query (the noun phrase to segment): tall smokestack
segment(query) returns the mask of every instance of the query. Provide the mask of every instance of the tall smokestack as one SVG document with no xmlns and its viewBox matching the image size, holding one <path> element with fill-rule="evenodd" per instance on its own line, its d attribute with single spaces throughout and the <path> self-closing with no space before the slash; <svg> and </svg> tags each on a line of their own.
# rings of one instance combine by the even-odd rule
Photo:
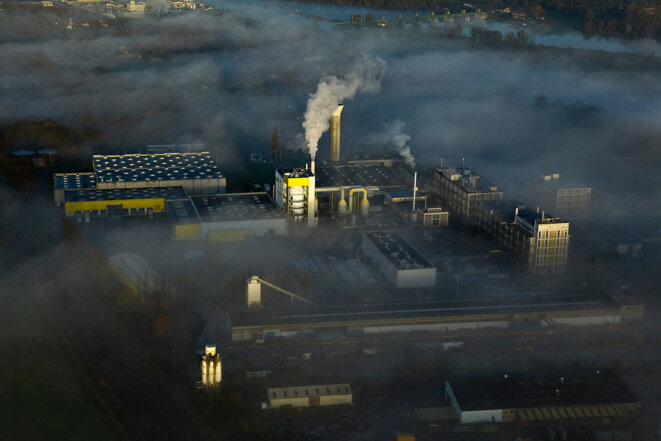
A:
<svg viewBox="0 0 661 441">
<path fill-rule="evenodd" d="M 344 105 L 340 104 L 333 113 L 330 122 L 330 162 L 335 163 L 340 162 L 340 121 L 341 113 Z"/>
</svg>

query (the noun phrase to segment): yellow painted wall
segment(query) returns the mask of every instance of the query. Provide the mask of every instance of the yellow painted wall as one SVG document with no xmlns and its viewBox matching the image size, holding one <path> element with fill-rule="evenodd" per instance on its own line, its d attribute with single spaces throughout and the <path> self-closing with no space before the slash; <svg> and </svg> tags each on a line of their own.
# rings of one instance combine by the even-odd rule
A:
<svg viewBox="0 0 661 441">
<path fill-rule="evenodd" d="M 292 187 L 305 186 L 309 186 L 309 178 L 307 177 L 301 177 L 295 178 L 289 177 L 285 177 L 285 182 L 288 186 Z"/>
<path fill-rule="evenodd" d="M 196 239 L 200 238 L 200 224 L 188 224 L 184 225 L 175 225 L 175 239 Z"/>
<path fill-rule="evenodd" d="M 153 198 L 149 199 L 138 199 L 116 200 L 87 201 L 69 202 L 65 202 L 65 214 L 68 216 L 74 215 L 78 211 L 89 211 L 106 210 L 108 205 L 114 205 L 121 204 L 124 209 L 152 208 L 153 212 L 160 212 L 164 211 L 165 201 L 163 198 Z"/>
<path fill-rule="evenodd" d="M 246 236 L 252 238 L 252 230 L 236 230 L 234 231 L 218 231 L 209 233 L 209 242 L 240 242 L 245 240 Z"/>
</svg>

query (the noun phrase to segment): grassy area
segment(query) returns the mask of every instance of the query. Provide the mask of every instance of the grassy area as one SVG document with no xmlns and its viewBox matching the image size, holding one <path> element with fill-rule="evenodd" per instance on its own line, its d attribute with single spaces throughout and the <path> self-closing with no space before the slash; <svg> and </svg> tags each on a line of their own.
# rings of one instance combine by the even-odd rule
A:
<svg viewBox="0 0 661 441">
<path fill-rule="evenodd" d="M 80 373 L 75 370 L 58 340 L 49 321 L 41 312 L 35 298 L 15 283 L 5 283 L 0 290 L 0 384 L 0 439 L 41 440 L 49 439 L 58 440 L 116 440 L 115 431 L 107 422 L 106 416 L 98 408 L 80 380 Z"/>
</svg>

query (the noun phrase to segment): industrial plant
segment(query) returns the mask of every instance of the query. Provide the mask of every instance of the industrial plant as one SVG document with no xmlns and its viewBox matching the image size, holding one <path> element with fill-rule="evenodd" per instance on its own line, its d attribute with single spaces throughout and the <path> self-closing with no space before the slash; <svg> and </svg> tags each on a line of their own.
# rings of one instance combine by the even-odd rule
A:
<svg viewBox="0 0 661 441">
<path fill-rule="evenodd" d="M 570 220 L 587 216 L 590 191 L 552 175 L 540 179 L 539 205 L 532 209 L 468 167 L 439 166 L 424 172 L 412 169 L 403 158 L 391 155 L 341 154 L 340 121 L 343 104 L 331 112 L 328 159 L 275 168 L 272 183 L 253 192 L 227 193 L 227 179 L 211 153 L 166 151 L 123 155 L 94 155 L 92 172 L 55 174 L 54 199 L 64 215 L 82 224 L 94 224 L 99 220 L 146 219 L 145 225 L 164 225 L 175 247 L 187 250 L 182 263 L 215 291 L 221 282 L 222 266 L 206 266 L 220 248 L 239 255 L 244 246 L 286 251 L 300 257 L 291 262 L 279 257 L 260 263 L 245 262 L 250 271 L 233 277 L 231 292 L 222 291 L 223 310 L 210 314 L 200 338 L 220 342 L 205 347 L 196 381 L 198 390 L 218 392 L 226 369 L 230 378 L 246 369 L 246 379 L 262 386 L 261 407 L 264 412 L 285 412 L 290 408 L 354 406 L 354 392 L 351 376 L 302 377 L 297 381 L 277 380 L 277 368 L 263 360 L 255 365 L 254 355 L 268 348 L 288 348 L 279 361 L 303 370 L 317 358 L 346 353 L 342 350 L 323 355 L 318 343 L 365 346 L 363 357 L 381 353 L 380 339 L 401 339 L 418 344 L 436 340 L 444 352 L 493 336 L 549 338 L 566 333 L 631 326 L 645 317 L 645 306 L 632 295 L 605 296 L 576 291 L 561 278 L 570 270 Z M 444 392 L 434 397 L 459 424 L 529 423 L 575 418 L 634 418 L 636 408 L 632 396 L 615 376 L 567 376 L 560 380 L 528 378 L 471 381 L 446 379 Z M 109 266 L 129 290 L 138 294 L 155 289 L 163 277 L 138 253 L 121 253 L 110 256 Z M 612 393 L 600 396 L 597 392 L 605 381 Z M 322 250 L 322 240 L 334 245 Z M 225 273 L 222 286 L 230 286 Z M 180 296 L 172 289 L 172 300 Z"/>
</svg>

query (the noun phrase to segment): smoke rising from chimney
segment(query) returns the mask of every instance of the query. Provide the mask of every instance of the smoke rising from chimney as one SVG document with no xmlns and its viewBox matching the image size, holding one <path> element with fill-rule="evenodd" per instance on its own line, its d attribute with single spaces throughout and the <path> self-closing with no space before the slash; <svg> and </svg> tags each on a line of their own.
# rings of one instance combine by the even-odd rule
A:
<svg viewBox="0 0 661 441">
<path fill-rule="evenodd" d="M 379 91 L 382 78 L 385 72 L 386 62 L 378 57 L 373 58 L 361 57 L 354 66 L 351 72 L 341 79 L 335 76 L 323 78 L 318 84 L 316 92 L 310 95 L 304 117 L 303 127 L 305 131 L 305 138 L 311 158 L 315 160 L 319 139 L 330 128 L 330 118 L 340 103 L 353 99 L 357 93 L 375 93 Z"/>
<path fill-rule="evenodd" d="M 415 158 L 410 148 L 407 144 L 411 137 L 411 136 L 403 132 L 405 124 L 402 120 L 398 119 L 390 123 L 385 125 L 385 131 L 379 134 L 373 135 L 371 141 L 372 143 L 383 146 L 392 146 L 397 152 L 406 162 L 411 168 L 415 169 Z"/>
</svg>

